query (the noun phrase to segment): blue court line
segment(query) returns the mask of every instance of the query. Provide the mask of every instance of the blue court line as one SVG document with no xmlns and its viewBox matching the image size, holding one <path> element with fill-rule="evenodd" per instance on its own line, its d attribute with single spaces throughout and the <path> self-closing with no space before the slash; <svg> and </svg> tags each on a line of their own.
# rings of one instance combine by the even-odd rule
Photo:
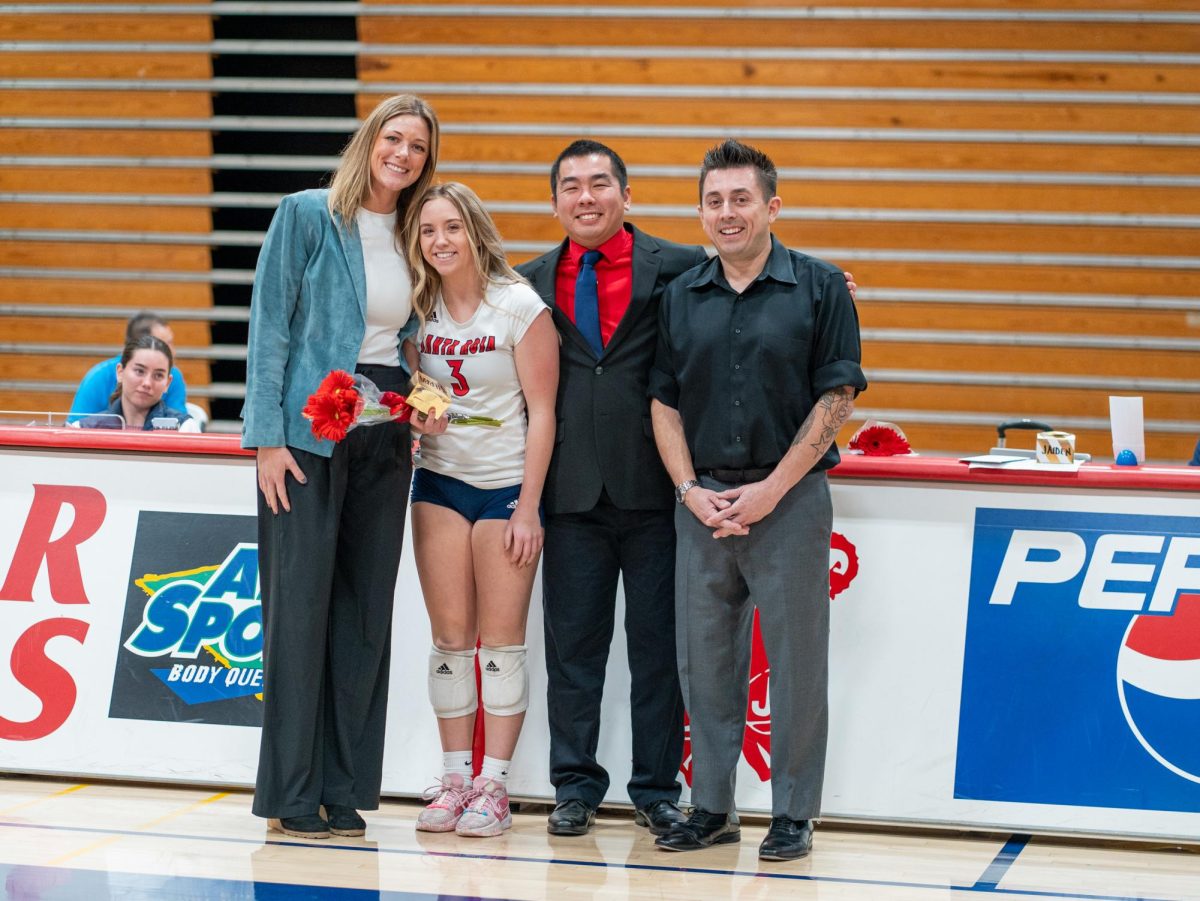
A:
<svg viewBox="0 0 1200 901">
<path fill-rule="evenodd" d="M 257 839 L 87 827 L 24 823 L 0 820 L 0 827 L 35 829 L 59 832 L 74 832 L 224 843 L 305 848 L 316 851 L 345 851 L 419 857 L 438 857 L 469 860 L 484 860 L 551 865 L 684 873 L 691 874 L 865 886 L 905 888 L 1004 895 L 1020 895 L 1081 901 L 1176 901 L 1176 899 L 1141 896 L 1108 895 L 1029 889 L 1004 889 L 978 881 L 972 885 L 912 882 L 790 873 L 647 864 L 623 863 L 496 854 L 488 854 L 333 844 L 267 839 Z"/>
<path fill-rule="evenodd" d="M 0 864 L 0 884 L 6 888 L 6 897 L 37 899 L 41 901 L 78 901 L 85 898 L 91 901 L 193 901 L 200 898 L 227 901 L 377 901 L 502 901 L 473 896 L 268 882 L 207 877 L 154 875 L 115 871 Z"/>
<path fill-rule="evenodd" d="M 1031 839 L 1032 835 L 1024 834 L 1013 834 L 972 888 L 982 890 L 995 890 L 1004 876 Z"/>
</svg>

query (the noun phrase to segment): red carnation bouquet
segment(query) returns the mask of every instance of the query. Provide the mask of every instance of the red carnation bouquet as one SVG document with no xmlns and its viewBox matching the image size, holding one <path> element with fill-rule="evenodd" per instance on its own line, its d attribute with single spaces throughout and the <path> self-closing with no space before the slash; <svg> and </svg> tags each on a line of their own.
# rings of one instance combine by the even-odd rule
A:
<svg viewBox="0 0 1200 901">
<path fill-rule="evenodd" d="M 353 427 L 394 421 L 407 422 L 412 412 L 405 396 L 390 391 L 382 392 L 371 380 L 360 374 L 351 374 L 341 370 L 333 370 L 321 383 L 317 391 L 311 394 L 301 414 L 310 421 L 313 434 L 318 438 L 341 442 Z"/>
<path fill-rule="evenodd" d="M 852 437 L 848 446 L 850 451 L 870 456 L 884 456 L 907 455 L 912 453 L 908 440 L 902 430 L 893 423 L 873 420 L 868 420 Z"/>
</svg>

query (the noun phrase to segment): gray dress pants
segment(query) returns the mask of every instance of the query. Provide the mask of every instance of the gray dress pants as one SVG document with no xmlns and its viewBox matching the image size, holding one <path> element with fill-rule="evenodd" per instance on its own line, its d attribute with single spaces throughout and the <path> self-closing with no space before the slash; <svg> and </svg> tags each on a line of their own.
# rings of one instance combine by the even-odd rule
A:
<svg viewBox="0 0 1200 901">
<path fill-rule="evenodd" d="M 820 472 L 809 474 L 789 492 L 769 516 L 750 527 L 749 535 L 713 539 L 713 529 L 700 523 L 685 506 L 677 509 L 676 626 L 681 683 L 690 720 L 693 775 L 692 802 L 711 813 L 733 813 L 735 779 L 746 723 L 753 613 L 757 605 L 770 671 L 772 815 L 801 820 L 819 816 L 828 727 L 829 552 L 833 513 L 826 475 Z M 701 476 L 701 486 L 720 491 L 734 486 Z"/>
</svg>

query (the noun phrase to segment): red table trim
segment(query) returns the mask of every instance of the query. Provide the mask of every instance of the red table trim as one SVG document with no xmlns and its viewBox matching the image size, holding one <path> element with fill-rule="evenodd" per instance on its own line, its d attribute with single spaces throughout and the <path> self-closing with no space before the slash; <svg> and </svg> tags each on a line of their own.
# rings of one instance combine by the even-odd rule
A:
<svg viewBox="0 0 1200 901">
<path fill-rule="evenodd" d="M 834 478 L 918 481 L 938 481 L 973 484 L 1056 487 L 1065 488 L 1156 490 L 1200 492 L 1200 467 L 1156 465 L 1131 467 L 1100 463 L 1086 463 L 1076 472 L 1006 471 L 1002 469 L 973 469 L 956 458 L 931 456 L 877 457 L 843 454 L 840 464 L 830 472 Z"/>
<path fill-rule="evenodd" d="M 1200 467 L 1153 465 L 1133 467 L 1088 463 L 1075 472 L 1006 471 L 1002 469 L 971 469 L 957 458 L 929 456 L 879 457 L 843 454 L 841 463 L 829 473 L 833 478 L 945 482 L 969 484 L 1200 492 Z M 254 456 L 254 450 L 240 448 L 240 437 L 236 435 L 128 431 L 43 427 L 0 426 L 0 446 L 124 452 L 235 456 Z"/>
<path fill-rule="evenodd" d="M 0 426 L 0 447 L 18 447 L 148 453 L 193 454 L 231 456 L 254 456 L 254 450 L 240 448 L 240 436 L 223 434 L 130 431 L 114 430 L 44 427 Z"/>
</svg>

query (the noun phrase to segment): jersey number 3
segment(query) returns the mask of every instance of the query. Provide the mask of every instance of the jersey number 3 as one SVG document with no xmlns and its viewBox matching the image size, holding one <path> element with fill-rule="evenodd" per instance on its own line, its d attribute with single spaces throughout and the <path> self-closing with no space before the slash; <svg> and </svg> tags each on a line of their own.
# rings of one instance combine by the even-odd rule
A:
<svg viewBox="0 0 1200 901">
<path fill-rule="evenodd" d="M 455 396 L 461 397 L 466 395 L 469 391 L 469 385 L 466 380 L 461 371 L 463 360 L 459 359 L 447 359 L 446 362 L 451 371 L 451 376 L 453 383 L 452 389 Z"/>
</svg>

